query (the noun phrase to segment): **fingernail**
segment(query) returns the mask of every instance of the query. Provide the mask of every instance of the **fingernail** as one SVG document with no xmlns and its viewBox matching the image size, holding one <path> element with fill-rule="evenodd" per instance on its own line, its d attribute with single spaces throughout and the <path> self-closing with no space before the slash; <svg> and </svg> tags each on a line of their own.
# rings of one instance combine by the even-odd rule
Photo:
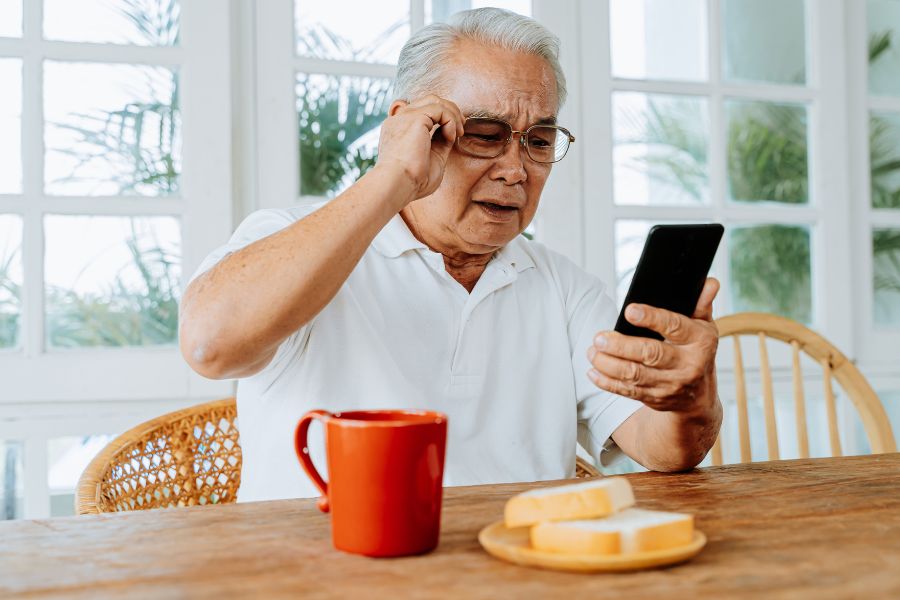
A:
<svg viewBox="0 0 900 600">
<path fill-rule="evenodd" d="M 605 335 L 597 335 L 594 339 L 594 346 L 598 349 L 604 349 L 607 345 L 608 341 Z"/>
<path fill-rule="evenodd" d="M 590 346 L 588 349 L 587 354 L 589 360 L 593 359 L 597 352 L 597 350 L 594 346 Z"/>
<path fill-rule="evenodd" d="M 598 379 L 599 373 L 598 371 L 594 369 L 590 369 L 587 373 L 588 377 L 593 381 L 595 381 Z"/>
<path fill-rule="evenodd" d="M 644 311 L 642 308 L 632 305 L 628 307 L 629 318 L 633 321 L 638 320 L 642 320 L 644 317 Z"/>
</svg>

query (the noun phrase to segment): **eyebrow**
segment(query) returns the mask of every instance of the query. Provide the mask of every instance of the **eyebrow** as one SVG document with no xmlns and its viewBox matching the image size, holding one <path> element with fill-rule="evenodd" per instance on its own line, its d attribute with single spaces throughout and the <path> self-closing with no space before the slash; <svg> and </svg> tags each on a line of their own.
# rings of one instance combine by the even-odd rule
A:
<svg viewBox="0 0 900 600">
<path fill-rule="evenodd" d="M 510 115 L 497 114 L 487 110 L 479 109 L 466 114 L 466 118 L 488 118 L 508 122 L 515 119 Z M 531 125 L 557 125 L 557 118 L 554 116 L 548 116 L 539 119 Z"/>
</svg>

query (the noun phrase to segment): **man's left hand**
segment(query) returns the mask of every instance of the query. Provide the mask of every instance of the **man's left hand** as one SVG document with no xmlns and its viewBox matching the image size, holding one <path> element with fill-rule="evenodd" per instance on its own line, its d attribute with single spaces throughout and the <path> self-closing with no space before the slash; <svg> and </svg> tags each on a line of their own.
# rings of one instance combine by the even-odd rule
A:
<svg viewBox="0 0 900 600">
<path fill-rule="evenodd" d="M 718 342 L 718 330 L 712 319 L 712 303 L 721 286 L 715 278 L 707 278 L 694 312 L 690 318 L 674 312 L 641 304 L 632 304 L 627 307 L 625 317 L 631 323 L 660 333 L 665 341 L 624 335 L 613 331 L 598 333 L 588 351 L 588 358 L 593 367 L 588 373 L 589 378 L 599 387 L 613 393 L 638 400 L 656 411 L 705 412 L 709 409 L 705 404 L 711 400 L 715 402 L 715 392 L 709 395 L 703 387 L 714 383 L 715 358 Z"/>
</svg>

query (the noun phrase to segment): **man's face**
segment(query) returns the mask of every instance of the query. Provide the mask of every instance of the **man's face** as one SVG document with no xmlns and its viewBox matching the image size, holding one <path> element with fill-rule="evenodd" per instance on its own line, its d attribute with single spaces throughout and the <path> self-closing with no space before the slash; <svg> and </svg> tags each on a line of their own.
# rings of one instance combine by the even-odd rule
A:
<svg viewBox="0 0 900 600">
<path fill-rule="evenodd" d="M 532 161 L 515 135 L 501 155 L 490 160 L 466 155 L 455 148 L 450 153 L 441 184 L 433 194 L 410 205 L 417 223 L 439 239 L 442 245 L 470 254 L 492 253 L 513 239 L 527 227 L 536 212 L 542 190 L 552 166 Z M 458 44 L 444 73 L 441 95 L 459 106 L 464 116 L 491 116 L 508 122 L 514 130 L 523 131 L 533 124 L 555 118 L 558 108 L 555 76 L 549 64 L 540 57 L 482 45 L 471 41 L 463 41 Z M 490 205 L 502 205 L 499 209 Z"/>
</svg>

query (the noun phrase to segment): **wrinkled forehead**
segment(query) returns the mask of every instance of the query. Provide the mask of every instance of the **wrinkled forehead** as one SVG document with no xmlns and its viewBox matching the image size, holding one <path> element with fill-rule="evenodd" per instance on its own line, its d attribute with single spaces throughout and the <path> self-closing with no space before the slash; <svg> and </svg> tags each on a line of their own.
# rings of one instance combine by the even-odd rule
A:
<svg viewBox="0 0 900 600">
<path fill-rule="evenodd" d="M 549 63 L 541 56 L 468 42 L 457 43 L 441 75 L 443 92 L 447 98 L 455 102 L 466 116 L 495 118 L 506 121 L 517 128 L 538 123 L 555 124 L 558 107 L 558 100 L 555 76 Z"/>
</svg>

